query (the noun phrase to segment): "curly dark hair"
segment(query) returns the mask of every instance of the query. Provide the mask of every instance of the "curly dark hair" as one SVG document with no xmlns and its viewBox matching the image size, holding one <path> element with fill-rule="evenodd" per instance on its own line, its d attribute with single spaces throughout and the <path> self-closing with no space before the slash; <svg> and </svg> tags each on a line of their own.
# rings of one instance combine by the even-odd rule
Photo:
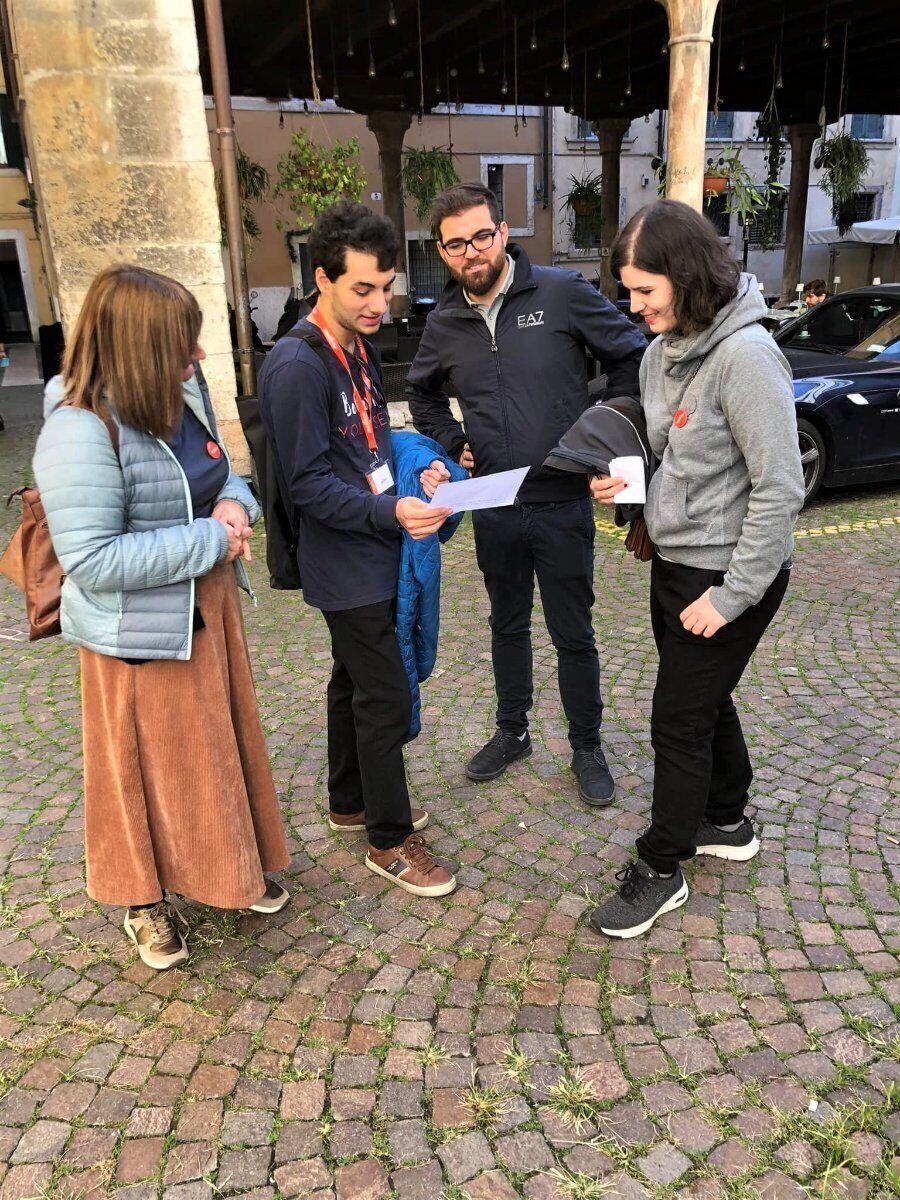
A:
<svg viewBox="0 0 900 1200">
<path fill-rule="evenodd" d="M 380 271 L 387 271 L 395 265 L 399 248 L 399 239 L 393 224 L 387 217 L 375 213 L 363 204 L 342 199 L 319 215 L 309 234 L 308 245 L 312 270 L 322 267 L 329 280 L 336 281 L 346 270 L 346 252 L 348 248 L 375 256 Z"/>
<path fill-rule="evenodd" d="M 491 218 L 495 225 L 499 225 L 502 220 L 497 196 L 488 188 L 480 183 L 462 182 L 451 185 L 435 197 L 432 204 L 431 219 L 432 232 L 435 240 L 441 241 L 441 225 L 443 220 L 482 205 L 487 205 Z"/>
<path fill-rule="evenodd" d="M 610 269 L 615 279 L 621 279 L 622 267 L 632 266 L 652 274 L 665 275 L 673 285 L 676 332 L 682 335 L 695 333 L 710 326 L 722 308 L 736 297 L 740 276 L 739 268 L 710 221 L 688 205 L 674 200 L 664 199 L 644 207 L 630 219 L 618 235 L 611 249 Z"/>
</svg>

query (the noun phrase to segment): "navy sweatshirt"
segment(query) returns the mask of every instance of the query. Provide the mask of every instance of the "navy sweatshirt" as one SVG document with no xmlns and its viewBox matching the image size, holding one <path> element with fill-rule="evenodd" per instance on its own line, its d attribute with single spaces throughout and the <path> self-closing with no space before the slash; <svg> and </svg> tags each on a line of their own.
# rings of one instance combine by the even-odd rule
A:
<svg viewBox="0 0 900 1200">
<path fill-rule="evenodd" d="M 364 477 L 371 469 L 371 456 L 355 405 L 347 373 L 326 346 L 328 369 L 311 346 L 294 337 L 282 337 L 270 351 L 259 377 L 260 413 L 290 496 L 300 515 L 298 557 L 304 599 L 312 606 L 328 611 L 340 611 L 384 601 L 396 595 L 401 537 L 395 514 L 397 499 L 395 489 L 376 497 Z M 380 460 L 392 465 L 389 416 L 384 402 L 380 363 L 372 346 L 366 345 L 375 401 L 372 414 Z M 352 354 L 347 356 L 360 394 L 364 394 L 359 369 Z M 321 336 L 316 327 L 303 320 L 295 328 Z"/>
</svg>

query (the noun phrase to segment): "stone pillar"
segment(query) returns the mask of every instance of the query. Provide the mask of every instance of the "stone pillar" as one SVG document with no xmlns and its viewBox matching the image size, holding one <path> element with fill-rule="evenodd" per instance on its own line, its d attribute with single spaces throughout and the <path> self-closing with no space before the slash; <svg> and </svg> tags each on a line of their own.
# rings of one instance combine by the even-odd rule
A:
<svg viewBox="0 0 900 1200">
<path fill-rule="evenodd" d="M 401 183 L 403 138 L 411 123 L 411 114 L 407 112 L 376 111 L 367 115 L 367 126 L 375 135 L 378 146 L 382 184 L 384 213 L 394 223 L 401 241 L 397 264 L 397 276 L 391 310 L 396 317 L 408 312 L 408 282 L 404 201 Z"/>
<path fill-rule="evenodd" d="M 594 123 L 601 160 L 601 288 L 607 297 L 614 300 L 617 293 L 617 281 L 611 276 L 609 252 L 619 230 L 621 145 L 623 138 L 630 125 L 628 118 L 604 118 Z"/>
<path fill-rule="evenodd" d="M 796 299 L 796 289 L 800 281 L 805 232 L 811 159 L 814 142 L 819 135 L 819 125 L 812 123 L 799 123 L 786 126 L 786 133 L 791 149 L 790 183 L 787 204 L 783 273 L 780 301 L 786 304 Z"/>
<path fill-rule="evenodd" d="M 666 194 L 668 198 L 682 201 L 702 212 L 702 181 L 704 176 L 710 57 L 713 23 L 719 0 L 658 0 L 666 10 L 669 29 L 669 89 Z"/>
<path fill-rule="evenodd" d="M 204 366 L 221 429 L 237 470 L 248 470 L 249 458 L 235 408 L 236 381 L 228 323 L 219 218 L 198 59 L 197 32 L 190 0 L 8 0 L 16 49 L 29 152 L 46 225 L 64 328 L 70 329 L 93 276 L 106 265 L 126 260 L 174 276 L 194 293 L 205 315 L 201 339 L 208 356 Z"/>
</svg>

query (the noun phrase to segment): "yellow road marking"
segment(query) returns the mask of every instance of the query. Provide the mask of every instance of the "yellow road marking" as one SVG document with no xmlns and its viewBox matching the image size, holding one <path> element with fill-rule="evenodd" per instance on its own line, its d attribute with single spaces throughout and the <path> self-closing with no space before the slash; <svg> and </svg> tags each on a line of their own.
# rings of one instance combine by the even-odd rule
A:
<svg viewBox="0 0 900 1200">
<path fill-rule="evenodd" d="M 796 529 L 794 535 L 795 539 L 815 538 L 850 532 L 861 532 L 884 527 L 900 525 L 900 516 L 889 516 L 876 519 L 871 519 L 804 529 Z M 606 536 L 621 540 L 626 538 L 628 530 L 605 520 L 595 519 L 595 526 L 598 532 Z"/>
</svg>

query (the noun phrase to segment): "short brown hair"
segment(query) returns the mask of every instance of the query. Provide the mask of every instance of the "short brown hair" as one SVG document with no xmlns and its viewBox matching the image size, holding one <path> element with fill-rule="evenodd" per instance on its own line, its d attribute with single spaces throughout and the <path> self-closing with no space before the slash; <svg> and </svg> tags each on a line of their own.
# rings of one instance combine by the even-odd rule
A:
<svg viewBox="0 0 900 1200">
<path fill-rule="evenodd" d="M 120 421 L 155 437 L 170 438 L 177 430 L 183 410 L 182 376 L 196 347 L 203 318 L 195 297 L 176 280 L 133 264 L 116 264 L 102 270 L 91 283 L 68 342 L 62 368 L 66 403 L 104 414 L 112 409 Z"/>
<path fill-rule="evenodd" d="M 632 266 L 652 274 L 665 275 L 673 285 L 676 332 L 682 335 L 694 333 L 710 326 L 721 309 L 736 297 L 740 275 L 739 268 L 709 220 L 686 204 L 667 198 L 646 206 L 631 218 L 616 238 L 611 251 L 610 269 L 615 278 L 620 279 L 623 266 Z"/>
<path fill-rule="evenodd" d="M 499 225 L 501 218 L 499 203 L 494 193 L 481 183 L 464 182 L 452 185 L 437 195 L 432 203 L 431 222 L 433 235 L 436 241 L 441 241 L 441 225 L 443 220 L 482 205 L 486 205 L 490 212 L 491 218 L 495 225 Z"/>
<path fill-rule="evenodd" d="M 803 291 L 803 296 L 814 295 L 827 295 L 827 282 L 823 279 L 815 279 L 806 284 Z"/>
</svg>

